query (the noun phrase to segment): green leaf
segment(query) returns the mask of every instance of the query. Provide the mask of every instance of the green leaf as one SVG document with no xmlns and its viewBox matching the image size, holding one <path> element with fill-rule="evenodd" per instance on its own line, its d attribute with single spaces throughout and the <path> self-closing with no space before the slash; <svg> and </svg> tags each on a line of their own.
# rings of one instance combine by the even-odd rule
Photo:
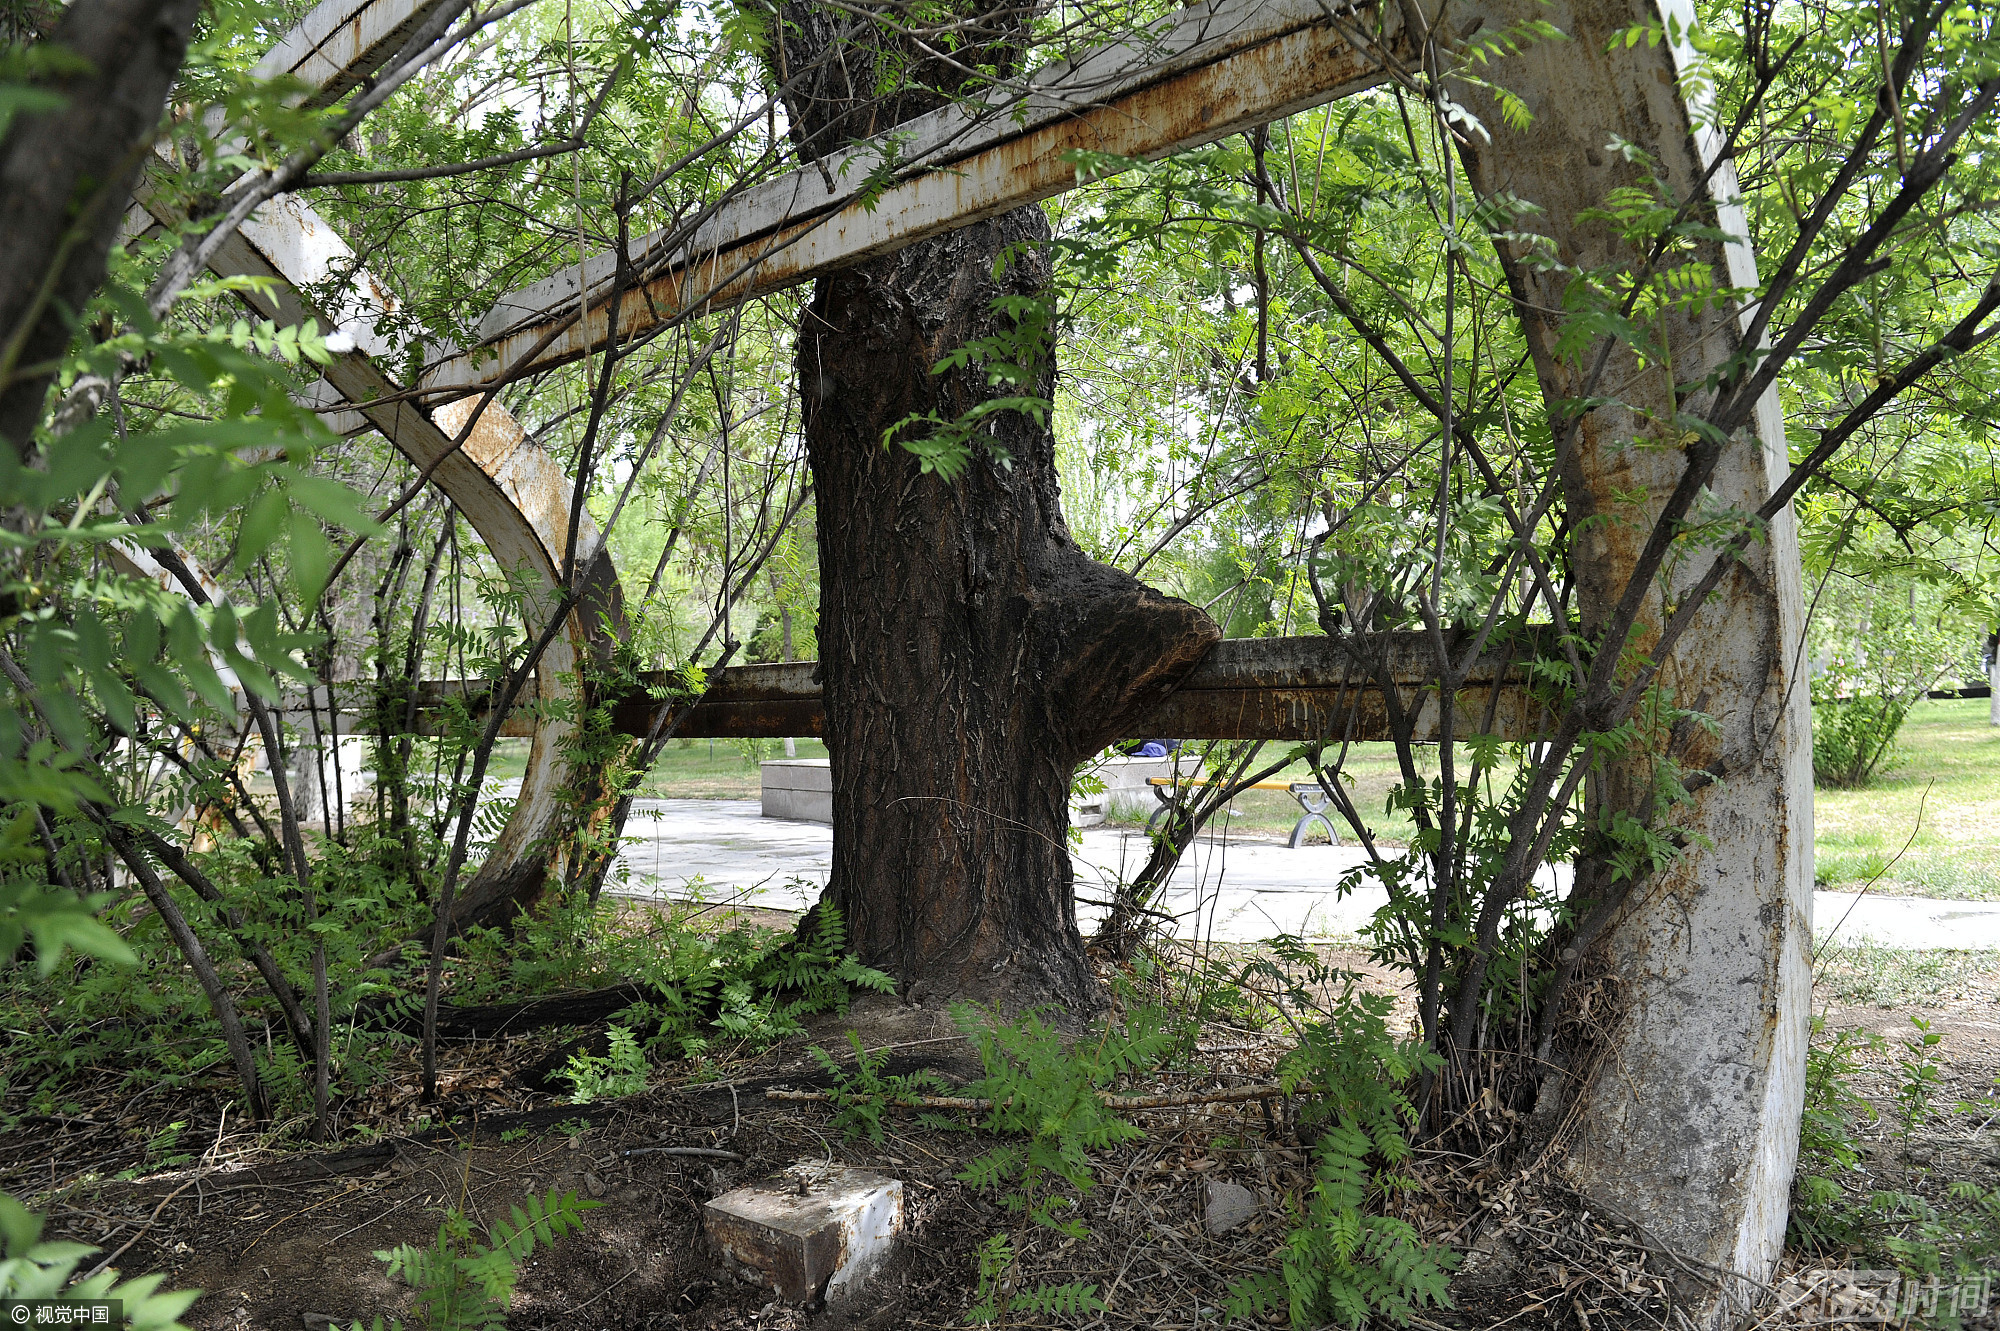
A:
<svg viewBox="0 0 2000 1331">
<path fill-rule="evenodd" d="M 318 519 L 310 512 L 294 509 L 289 516 L 289 558 L 294 585 L 303 604 L 310 605 L 317 601 L 324 587 L 332 565 L 332 550 Z"/>
<path fill-rule="evenodd" d="M 236 567 L 241 571 L 247 571 L 254 567 L 258 559 L 272 548 L 285 530 L 290 509 L 289 501 L 282 491 L 274 487 L 263 491 L 244 514 L 237 533 Z"/>
<path fill-rule="evenodd" d="M 10 1194 L 0 1191 L 0 1239 L 4 1239 L 4 1255 L 10 1259 L 22 1259 L 38 1242 L 44 1223 L 41 1217 L 31 1212 Z"/>
</svg>

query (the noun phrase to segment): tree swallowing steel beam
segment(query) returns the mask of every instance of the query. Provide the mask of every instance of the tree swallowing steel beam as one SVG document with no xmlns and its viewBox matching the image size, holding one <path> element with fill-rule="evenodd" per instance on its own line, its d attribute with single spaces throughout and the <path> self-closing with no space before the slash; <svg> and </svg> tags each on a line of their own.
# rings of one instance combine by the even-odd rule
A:
<svg viewBox="0 0 2000 1331">
<path fill-rule="evenodd" d="M 1622 989 L 1612 1052 L 1584 1090 L 1573 1181 L 1703 1268 L 1765 1280 L 1781 1245 L 1801 1104 L 1810 932 L 1810 772 L 1798 663 L 1797 553 L 1787 520 L 1743 562 L 1749 573 L 1675 653 L 1671 685 L 1693 705 L 1717 715 L 1713 757 L 1727 784 L 1702 791 L 1686 831 L 1702 845 L 1647 883 L 1605 935 L 1601 954 Z M 1163 156 L 1383 81 L 1399 37 L 1362 10 L 1340 28 L 1314 3 L 1194 5 L 1144 41 L 1033 77 L 1018 120 L 1006 114 L 1011 94 L 903 127 L 914 139 L 855 149 L 848 178 L 898 158 L 888 189 L 868 200 L 841 176 L 799 172 L 723 206 L 690 235 L 639 246 L 639 285 L 623 307 L 621 335 L 638 336 L 692 312 L 782 289 L 825 271 L 1061 191 L 1076 181 L 1065 151 L 1080 149 L 1136 158 Z M 1584 215 L 1637 175 L 1618 143 L 1635 145 L 1688 204 L 1740 235 L 1727 164 L 1710 174 L 1713 151 L 1678 90 L 1686 50 L 1672 41 L 1613 41 L 1636 31 L 1687 32 L 1694 16 L 1683 0 L 1486 0 L 1457 12 L 1505 32 L 1526 19 L 1548 19 L 1570 37 L 1498 59 L 1486 75 L 1521 96 L 1537 123 L 1511 128 L 1479 86 L 1456 88 L 1454 100 L 1480 114 L 1490 138 L 1462 146 L 1478 192 L 1539 206 L 1519 227 L 1545 231 L 1563 264 L 1619 264 L 1635 257 Z M 604 342 L 609 264 L 602 260 L 581 281 L 563 275 L 504 300 L 484 326 L 481 346 L 443 358 L 421 384 L 441 400 L 579 356 Z M 1636 493 L 1656 512 L 1679 450 L 1626 448 L 1637 431 L 1610 409 L 1589 424 L 1566 482 L 1572 513 L 1587 518 Z M 1502 242 L 1547 395 L 1572 402 L 1589 393 L 1546 347 L 1568 272 L 1536 268 Z M 1730 448 L 1712 488 L 1734 510 L 1755 510 L 1786 463 L 1775 401 Z M 1637 551 L 1618 533 L 1647 525 L 1601 521 L 1584 532 L 1576 561 L 1589 620 L 1632 575 Z M 1728 352 L 1736 313 L 1725 308 L 1673 326 L 1671 365 L 1693 381 Z M 1742 246 L 1707 245 L 1701 254 L 1737 288 L 1754 286 L 1755 265 Z M 1678 406 L 1665 398 L 1634 413 L 1669 420 Z M 1719 1297 L 1704 1321 L 1727 1322 L 1733 1299 Z M 1383 60 L 1352 40 L 1370 32 Z"/>
<path fill-rule="evenodd" d="M 1391 736 L 1380 693 L 1330 639 L 1318 636 L 1227 640 L 1217 644 L 1175 692 L 1141 721 L 1135 735 L 1197 740 L 1261 739 L 1309 743 L 1378 742 Z M 823 734 L 824 714 L 815 661 L 725 667 L 702 699 L 672 719 L 681 738 L 777 738 Z M 1537 739 L 1548 727 L 1543 707 L 1527 688 L 1524 656 L 1495 650 L 1473 670 L 1459 696 L 1460 734 L 1468 715 L 1479 722 L 1474 731 L 1513 740 Z M 1430 740 L 1436 733 L 1435 685 L 1429 679 L 1432 645 L 1422 634 L 1395 634 L 1389 645 L 1389 668 L 1417 721 L 1417 737 Z M 465 699 L 478 713 L 492 686 L 433 680 L 419 687 L 419 713 L 431 719 L 452 699 Z M 646 690 L 612 701 L 614 726 L 625 734 L 649 733 L 660 707 Z M 531 732 L 532 717 L 519 708 L 502 731 L 520 736 Z M 664 691 L 664 675 L 645 678 L 649 690 Z"/>
</svg>

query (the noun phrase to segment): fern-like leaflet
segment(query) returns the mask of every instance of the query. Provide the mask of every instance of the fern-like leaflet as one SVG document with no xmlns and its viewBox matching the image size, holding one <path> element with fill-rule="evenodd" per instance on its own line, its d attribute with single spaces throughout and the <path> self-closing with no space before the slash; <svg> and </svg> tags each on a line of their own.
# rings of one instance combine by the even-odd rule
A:
<svg viewBox="0 0 2000 1331">
<path fill-rule="evenodd" d="M 1457 1255 L 1429 1246 L 1406 1221 L 1368 1212 L 1371 1195 L 1399 1186 L 1404 1180 L 1376 1163 L 1393 1166 L 1410 1155 L 1406 1132 L 1415 1115 L 1399 1087 L 1437 1059 L 1414 1042 L 1394 1039 L 1387 1025 L 1391 999 L 1359 992 L 1350 980 L 1324 1020 L 1305 1029 L 1299 1046 L 1280 1064 L 1280 1080 L 1289 1091 L 1311 1089 L 1301 1118 L 1314 1129 L 1311 1181 L 1302 1195 L 1288 1202 L 1291 1225 L 1275 1272 L 1255 1273 L 1232 1282 L 1224 1309 L 1234 1320 L 1252 1320 L 1283 1312 L 1295 1327 L 1334 1322 L 1356 1327 L 1374 1318 L 1402 1325 L 1424 1306 L 1449 1306 L 1448 1277 Z"/>
<path fill-rule="evenodd" d="M 950 1088 L 935 1071 L 921 1070 L 906 1074 L 882 1075 L 888 1060 L 887 1052 L 869 1053 L 856 1032 L 848 1031 L 848 1038 L 856 1056 L 852 1071 L 846 1071 L 818 1045 L 807 1050 L 823 1070 L 837 1079 L 828 1093 L 829 1101 L 835 1108 L 833 1123 L 851 1138 L 865 1135 L 876 1146 L 884 1142 L 883 1115 L 892 1108 L 909 1109 L 919 1106 L 924 1095 L 947 1092 Z"/>
<path fill-rule="evenodd" d="M 417 1290 L 413 1310 L 420 1325 L 442 1331 L 494 1331 L 505 1326 L 521 1263 L 538 1247 L 546 1247 L 581 1228 L 583 1213 L 602 1204 L 551 1188 L 544 1199 L 529 1195 L 525 1207 L 513 1206 L 510 1219 L 495 1221 L 484 1243 L 474 1240 L 469 1219 L 458 1209 L 448 1213 L 431 1245 L 422 1248 L 408 1243 L 376 1254 L 392 1276 L 399 1276 Z M 383 1331 L 378 1318 L 375 1331 Z"/>
</svg>

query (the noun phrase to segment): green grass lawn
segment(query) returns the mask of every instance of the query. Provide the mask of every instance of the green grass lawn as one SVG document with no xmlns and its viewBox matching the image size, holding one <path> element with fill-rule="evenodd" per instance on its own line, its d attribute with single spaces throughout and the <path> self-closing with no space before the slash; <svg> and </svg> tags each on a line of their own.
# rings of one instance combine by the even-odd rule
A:
<svg viewBox="0 0 2000 1331">
<path fill-rule="evenodd" d="M 2000 901 L 2000 729 L 1990 725 L 1987 699 L 1920 701 L 1905 723 L 1890 761 L 1864 789 L 1815 791 L 1816 877 L 1823 886 L 1856 891 L 1873 877 L 1875 894 Z M 1390 744 L 1353 745 L 1345 767 L 1356 806 L 1379 839 L 1400 845 L 1412 830 L 1406 814 L 1384 815 L 1385 793 L 1398 779 Z M 1282 792 L 1250 792 L 1236 800 L 1232 826 L 1262 833 L 1287 833 L 1299 815 L 1296 804 Z M 1302 762 L 1275 779 L 1307 779 Z M 1433 750 L 1424 750 L 1426 776 L 1434 770 Z"/>
<path fill-rule="evenodd" d="M 1900 733 L 1889 767 L 1860 790 L 1817 789 L 1815 804 L 1816 874 L 1823 885 L 1854 890 L 1873 877 L 1875 893 L 1966 899 L 2000 899 L 2000 729 L 1989 725 L 1989 702 L 1983 698 L 1918 702 Z"/>
<path fill-rule="evenodd" d="M 748 740 L 722 739 L 672 741 L 650 772 L 641 793 L 648 798 L 756 799 L 761 795 L 760 761 L 785 758 L 782 740 Z M 825 759 L 828 754 L 822 741 L 802 737 L 794 742 L 799 759 Z"/>
</svg>

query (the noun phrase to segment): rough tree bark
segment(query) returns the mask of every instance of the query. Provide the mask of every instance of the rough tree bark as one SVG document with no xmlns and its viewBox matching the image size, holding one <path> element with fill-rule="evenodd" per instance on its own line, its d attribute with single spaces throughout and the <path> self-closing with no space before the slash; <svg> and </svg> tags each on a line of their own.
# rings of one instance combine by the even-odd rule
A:
<svg viewBox="0 0 2000 1331">
<path fill-rule="evenodd" d="M 76 0 L 63 14 L 44 45 L 60 48 L 83 63 L 65 73 L 33 80 L 37 86 L 64 99 L 58 109 L 18 116 L 0 145 L 0 350 L 0 436 L 26 458 L 53 372 L 21 372 L 59 358 L 70 341 L 74 318 L 104 281 L 106 260 L 143 157 L 160 122 L 168 93 L 181 65 L 200 0 Z"/>
<path fill-rule="evenodd" d="M 1688 853 L 1623 896 L 1608 864 L 1585 856 L 1576 864 L 1578 898 L 1618 902 L 1585 965 L 1614 983 L 1600 1060 L 1577 1067 L 1562 1102 L 1577 1104 L 1579 1130 L 1566 1153 L 1572 1180 L 1586 1196 L 1645 1225 L 1657 1239 L 1715 1269 L 1766 1280 L 1781 1250 L 1798 1139 L 1809 1010 L 1812 785 L 1796 529 L 1788 509 L 1747 552 L 1673 653 L 1659 680 L 1677 705 L 1708 712 L 1717 730 L 1680 725 L 1670 741 L 1678 763 L 1719 775 L 1669 820 L 1687 837 Z M 1636 25 L 1693 24 L 1685 0 L 1499 0 L 1452 13 L 1457 32 L 1474 16 L 1493 32 L 1526 18 L 1547 18 L 1569 36 L 1496 64 L 1490 76 L 1523 97 L 1535 118 L 1525 130 L 1510 129 L 1479 89 L 1457 88 L 1493 136 L 1464 149 L 1470 179 L 1481 197 L 1525 199 L 1540 210 L 1509 225 L 1545 233 L 1563 264 L 1636 269 L 1643 256 L 1608 224 L 1579 217 L 1621 186 L 1649 187 L 1651 178 L 1614 146 L 1619 138 L 1646 151 L 1676 201 L 1695 197 L 1694 217 L 1737 237 L 1747 234 L 1729 164 L 1702 180 L 1716 148 L 1679 93 L 1674 45 L 1610 40 Z M 1599 381 L 1553 351 L 1568 275 L 1529 261 L 1525 247 L 1499 246 L 1550 409 L 1592 393 L 1619 399 L 1584 418 L 1573 450 L 1560 463 L 1584 630 L 1597 634 L 1624 592 L 1647 536 L 1694 454 L 1684 438 L 1662 438 L 1658 420 L 1706 409 L 1704 394 L 1675 403 L 1674 382 L 1695 383 L 1734 352 L 1743 332 L 1736 306 L 1666 317 L 1671 367 L 1642 367 L 1620 348 Z M 1775 391 L 1724 448 L 1708 486 L 1717 503 L 1740 512 L 1757 509 L 1789 470 Z M 1652 820 L 1654 768 L 1645 758 L 1610 770 L 1586 791 L 1588 819 L 1617 810 Z M 1643 651 L 1659 637 L 1668 600 L 1707 569 L 1705 550 L 1666 572 L 1648 591 L 1634 645 Z M 1696 258 L 1734 287 L 1755 286 L 1757 268 L 1746 245 L 1705 243 Z M 1710 1320 L 1720 1324 L 1748 1289 L 1707 1290 Z"/>
<path fill-rule="evenodd" d="M 1040 295 L 1049 288 L 1048 224 L 1038 208 L 1028 206 L 819 279 L 797 345 L 806 438 L 815 487 L 821 572 L 820 655 L 833 779 L 834 853 L 827 899 L 841 910 L 860 958 L 897 976 L 913 1003 L 967 997 L 1014 1007 L 1048 1003 L 1087 1013 L 1098 1003 L 1076 922 L 1066 835 L 1072 770 L 1170 691 L 1221 635 L 1206 615 L 1082 554 L 1063 522 L 1050 431 L 1020 413 L 1000 415 L 957 480 L 922 474 L 915 456 L 883 443 L 885 429 L 915 412 L 953 419 L 993 393 L 979 369 L 932 374 L 943 355 L 1001 326 L 990 305 L 999 294 Z M 896 96 L 868 99 L 885 54 L 865 24 L 806 4 L 784 8 L 785 36 L 773 53 L 781 75 L 812 69 L 787 99 L 796 143 L 808 160 L 937 106 L 942 70 L 911 63 L 895 77 Z M 1053 393 L 1053 357 L 1043 357 L 1039 393 Z"/>
</svg>

